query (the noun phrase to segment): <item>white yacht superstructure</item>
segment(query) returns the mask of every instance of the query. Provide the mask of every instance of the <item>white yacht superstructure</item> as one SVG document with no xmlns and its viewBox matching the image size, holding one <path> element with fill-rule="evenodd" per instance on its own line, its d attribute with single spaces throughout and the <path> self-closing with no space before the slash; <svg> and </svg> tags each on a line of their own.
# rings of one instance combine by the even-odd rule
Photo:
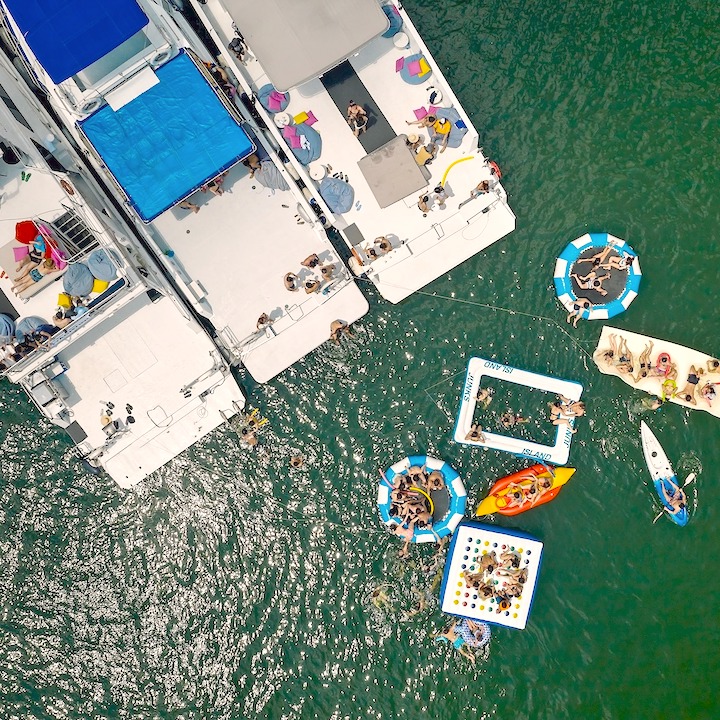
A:
<svg viewBox="0 0 720 720">
<path fill-rule="evenodd" d="M 45 418 L 66 430 L 82 458 L 105 471 L 122 487 L 133 486 L 241 410 L 246 401 L 217 347 L 183 303 L 178 300 L 147 254 L 132 244 L 130 231 L 112 205 L 84 182 L 81 166 L 52 120 L 5 57 L 0 52 L 0 135 L 3 153 L 0 170 L 0 330 L 7 364 L 4 375 L 22 387 Z M 51 254 L 55 269 L 21 292 L 13 292 L 14 278 L 37 244 Z M 73 310 L 69 305 L 79 282 L 88 284 L 81 292 L 84 302 Z"/>
<path fill-rule="evenodd" d="M 185 0 L 193 5 L 219 48 L 241 40 L 248 49 L 241 61 L 227 49 L 223 56 L 256 99 L 257 110 L 291 160 L 303 184 L 309 188 L 352 252 L 351 269 L 374 283 L 385 298 L 396 303 L 513 231 L 516 223 L 496 166 L 478 149 L 479 135 L 403 8 L 385 0 L 268 0 L 259 4 L 252 0 Z M 308 123 L 317 148 L 310 154 L 294 146 L 293 129 L 305 136 Z M 356 135 L 348 116 L 350 102 L 361 108 L 365 126 Z M 342 193 L 349 202 L 337 202 L 336 193 Z"/>
<path fill-rule="evenodd" d="M 283 161 L 260 128 L 241 116 L 242 103 L 231 84 L 218 79 L 219 71 L 181 16 L 170 16 L 163 5 L 146 0 L 120 0 L 106 4 L 85 0 L 72 0 L 62 4 L 63 28 L 71 25 L 78 38 L 63 44 L 64 38 L 45 32 L 59 11 L 51 0 L 38 0 L 29 7 L 20 0 L 4 0 L 6 21 L 20 51 L 61 117 L 98 171 L 105 174 L 126 206 L 129 216 L 195 312 L 208 320 L 219 348 L 231 363 L 245 366 L 256 380 L 265 383 L 329 339 L 332 321 L 353 322 L 366 313 L 369 305 L 329 241 L 320 219 L 295 183 L 292 163 Z M 83 57 L 73 57 L 81 37 Z M 317 254 L 318 262 L 301 262 Z"/>
</svg>

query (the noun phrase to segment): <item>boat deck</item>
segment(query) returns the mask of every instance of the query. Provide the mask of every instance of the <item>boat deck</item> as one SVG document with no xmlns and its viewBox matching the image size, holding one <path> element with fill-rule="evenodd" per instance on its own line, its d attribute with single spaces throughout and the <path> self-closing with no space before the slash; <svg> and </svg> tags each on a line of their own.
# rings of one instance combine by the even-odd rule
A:
<svg viewBox="0 0 720 720">
<path fill-rule="evenodd" d="M 144 292 L 115 312 L 114 316 L 84 335 L 54 357 L 68 369 L 53 380 L 67 395 L 62 401 L 68 410 L 67 419 L 73 423 L 67 430 L 77 440 L 86 435 L 79 445 L 82 450 L 100 450 L 99 461 L 120 486 L 129 487 L 164 465 L 233 415 L 244 405 L 244 398 L 213 345 L 197 324 L 186 320 L 168 297 L 151 302 Z M 111 420 L 118 420 L 119 429 L 101 423 L 108 402 L 113 404 Z"/>
<path fill-rule="evenodd" d="M 409 42 L 408 48 L 398 49 L 391 38 L 377 37 L 348 61 L 361 85 L 371 97 L 369 135 L 374 123 L 383 124 L 386 120 L 394 135 L 419 134 L 426 145 L 429 141 L 428 129 L 406 124 L 415 120 L 414 109 L 429 108 L 429 89 L 440 90 L 443 99 L 435 106 L 455 109 L 468 129 L 458 147 L 448 147 L 427 166 L 430 174 L 424 187 L 387 207 L 382 208 L 357 164 L 368 153 L 346 122 L 346 107 L 341 107 L 327 90 L 321 79 L 314 79 L 289 91 L 290 101 L 286 111 L 292 117 L 311 111 L 318 121 L 312 126 L 322 137 L 322 151 L 319 159 L 308 167 L 312 175 L 343 173 L 354 190 L 354 204 L 349 211 L 335 216 L 335 225 L 342 231 L 350 227 L 347 240 L 355 249 L 365 267 L 353 267 L 354 272 L 366 272 L 387 299 L 398 302 L 511 232 L 515 226 L 515 217 L 508 205 L 506 194 L 477 146 L 478 135 L 411 23 L 407 18 L 403 27 Z M 423 53 L 432 71 L 420 84 L 410 84 L 396 69 L 396 60 Z M 202 8 L 206 18 L 225 45 L 232 34 L 231 19 L 219 0 L 211 0 Z M 270 81 L 260 63 L 251 57 L 244 66 L 229 60 L 235 73 L 244 77 L 255 91 Z M 387 255 L 372 261 L 364 253 L 378 236 L 387 236 L 395 249 Z M 445 179 L 445 190 L 449 197 L 443 206 L 433 201 L 432 190 Z M 484 179 L 491 183 L 491 192 L 470 200 L 470 193 Z M 417 206 L 420 194 L 430 192 L 432 209 L 425 215 Z M 279 142 L 287 143 L 270 118 L 269 123 Z"/>
<path fill-rule="evenodd" d="M 266 382 L 330 339 L 330 323 L 337 318 L 352 323 L 367 313 L 368 304 L 335 252 L 320 224 L 311 220 L 290 191 L 268 190 L 256 180 L 243 165 L 239 164 L 232 168 L 222 184 L 223 195 L 197 192 L 188 199 L 201 207 L 197 213 L 176 206 L 156 219 L 150 227 L 161 251 L 172 250 L 173 257 L 163 256 L 164 262 L 184 279 L 186 292 L 199 311 L 212 321 L 226 345 L 237 351 L 247 369 L 258 382 Z M 317 292 L 307 294 L 304 289 L 292 292 L 286 289 L 283 280 L 286 273 L 293 272 L 304 281 L 313 278 L 321 279 L 317 269 L 304 268 L 300 263 L 311 254 L 318 254 L 322 265 L 335 264 L 335 272 L 330 282 L 323 282 Z M 257 323 L 263 312 L 273 320 L 270 328 L 258 330 Z"/>
</svg>

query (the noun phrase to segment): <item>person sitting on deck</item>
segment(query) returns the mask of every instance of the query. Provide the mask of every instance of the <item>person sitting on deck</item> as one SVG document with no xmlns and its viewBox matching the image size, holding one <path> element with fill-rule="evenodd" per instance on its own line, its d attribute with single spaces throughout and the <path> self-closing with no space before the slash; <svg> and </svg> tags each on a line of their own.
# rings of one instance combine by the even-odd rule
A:
<svg viewBox="0 0 720 720">
<path fill-rule="evenodd" d="M 673 490 L 672 494 L 669 494 L 665 486 L 665 481 L 660 485 L 663 497 L 672 509 L 671 509 L 666 506 L 663 507 L 667 512 L 673 515 L 677 514 L 687 507 L 687 498 L 683 489 L 671 480 L 667 478 L 667 482 L 673 486 Z"/>
<path fill-rule="evenodd" d="M 567 324 L 574 318 L 572 327 L 577 328 L 577 322 L 581 319 L 583 311 L 591 312 L 593 305 L 587 298 L 578 298 L 573 305 L 566 319 Z"/>
<path fill-rule="evenodd" d="M 417 205 L 419 209 L 423 212 L 423 216 L 426 217 L 428 212 L 430 212 L 430 208 L 429 201 L 430 203 L 430 198 L 428 194 L 422 194 L 419 198 L 418 204 Z"/>
<path fill-rule="evenodd" d="M 384 254 L 389 253 L 393 248 L 391 243 L 386 236 L 381 236 L 375 239 L 374 244 L 377 249 Z"/>
<path fill-rule="evenodd" d="M 685 387 L 675 392 L 673 396 L 685 401 L 693 405 L 697 404 L 694 396 L 699 382 L 699 378 L 704 372 L 703 368 L 696 368 L 693 364 L 689 371 Z"/>
<path fill-rule="evenodd" d="M 366 131 L 368 123 L 368 117 L 365 110 L 353 100 L 350 100 L 347 111 L 347 121 L 350 127 L 353 131 L 357 138 L 361 133 Z"/>
<path fill-rule="evenodd" d="M 300 279 L 298 275 L 292 272 L 287 272 L 284 276 L 283 282 L 286 289 L 293 292 L 299 290 L 300 283 Z"/>
<path fill-rule="evenodd" d="M 712 358 L 706 362 L 707 370 L 710 373 L 720 373 L 720 360 Z"/>
<path fill-rule="evenodd" d="M 336 269 L 336 264 L 328 264 L 320 267 L 319 269 L 322 276 L 324 280 L 331 280 Z"/>
<path fill-rule="evenodd" d="M 209 191 L 218 196 L 222 195 L 224 191 L 221 186 L 224 180 L 228 173 L 228 171 L 226 171 L 207 183 L 201 186 L 201 192 L 207 192 Z"/>
<path fill-rule="evenodd" d="M 438 470 L 433 470 L 427 477 L 426 484 L 425 482 L 426 488 L 430 491 L 438 491 L 443 489 L 446 485 L 444 477 L 442 473 Z"/>
<path fill-rule="evenodd" d="M 574 278 L 580 288 L 584 290 L 593 290 L 604 296 L 609 293 L 602 287 L 602 283 L 611 276 L 608 274 L 598 277 L 596 272 L 593 270 L 585 276 L 580 276 L 572 272 L 570 277 Z"/>
<path fill-rule="evenodd" d="M 470 441 L 482 443 L 486 442 L 486 438 L 482 430 L 482 427 L 478 424 L 472 424 L 469 431 L 466 436 L 465 439 Z"/>
<path fill-rule="evenodd" d="M 271 325 L 273 322 L 272 318 L 266 313 L 262 313 L 258 319 L 255 327 L 259 330 L 263 330 Z"/>
<path fill-rule="evenodd" d="M 311 254 L 301 262 L 301 265 L 310 269 L 315 268 L 320 262 L 319 256 L 316 254 Z"/>
<path fill-rule="evenodd" d="M 505 497 L 506 503 L 506 508 L 521 507 L 526 502 L 526 498 L 523 486 L 517 483 L 510 483 L 506 489 L 507 491 Z"/>
<path fill-rule="evenodd" d="M 472 200 L 482 194 L 487 194 L 490 190 L 490 185 L 488 180 L 483 180 L 471 191 L 470 196 Z"/>
<path fill-rule="evenodd" d="M 553 481 L 553 477 L 541 477 L 533 480 L 533 481 L 527 490 L 527 496 L 530 502 L 531 507 L 535 505 L 540 499 L 544 495 L 552 489 Z"/>
<path fill-rule="evenodd" d="M 257 155 L 253 153 L 242 161 L 242 163 L 245 167 L 249 169 L 249 177 L 251 180 L 254 176 L 255 172 L 261 169 L 261 165 L 259 159 Z"/>
<path fill-rule="evenodd" d="M 318 291 L 321 285 L 320 281 L 314 278 L 312 278 L 305 281 L 304 286 L 306 294 L 310 294 L 314 293 Z"/>
<path fill-rule="evenodd" d="M 439 142 L 441 146 L 439 152 L 443 153 L 446 148 L 452 127 L 452 123 L 445 118 L 438 118 L 432 125 L 430 141 L 437 143 Z"/>
</svg>

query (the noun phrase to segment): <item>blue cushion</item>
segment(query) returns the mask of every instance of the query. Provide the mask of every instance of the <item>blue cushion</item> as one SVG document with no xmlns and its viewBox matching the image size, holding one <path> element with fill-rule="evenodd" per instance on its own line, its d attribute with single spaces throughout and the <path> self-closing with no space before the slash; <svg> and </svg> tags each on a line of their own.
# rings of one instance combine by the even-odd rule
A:
<svg viewBox="0 0 720 720">
<path fill-rule="evenodd" d="M 0 344 L 8 343 L 15 335 L 15 322 L 13 318 L 4 314 L 0 314 Z"/>
<path fill-rule="evenodd" d="M 309 149 L 303 147 L 291 148 L 298 161 L 305 165 L 307 165 L 320 157 L 322 149 L 322 141 L 319 133 L 311 127 L 304 124 L 296 125 L 297 136 L 305 136 L 310 144 Z"/>
<path fill-rule="evenodd" d="M 275 87 L 269 83 L 260 88 L 256 93 L 258 100 L 265 109 L 270 112 L 281 112 L 286 109 L 290 101 L 290 97 L 289 93 L 284 93 L 285 99 L 280 103 L 280 107 L 273 110 L 269 104 L 270 95 L 275 92 Z"/>
<path fill-rule="evenodd" d="M 469 131 L 462 121 L 458 112 L 455 108 L 438 108 L 435 115 L 439 118 L 444 118 L 450 121 L 452 125 L 448 138 L 447 146 L 453 148 L 459 147 L 465 134 Z"/>
<path fill-rule="evenodd" d="M 117 272 L 115 266 L 103 249 L 97 249 L 90 254 L 87 261 L 87 265 L 94 278 L 97 278 L 98 280 L 110 282 L 117 277 Z"/>
<path fill-rule="evenodd" d="M 95 279 L 89 268 L 84 263 L 74 263 L 69 265 L 63 277 L 63 285 L 65 292 L 74 297 L 80 297 L 89 295 L 92 291 L 94 280 Z"/>
<path fill-rule="evenodd" d="M 321 182 L 319 186 L 319 191 L 329 208 L 334 213 L 343 213 L 348 211 L 352 208 L 354 199 L 354 190 L 347 182 L 333 177 L 326 177 Z"/>
<path fill-rule="evenodd" d="M 38 316 L 29 316 L 18 321 L 15 332 L 15 337 L 19 342 L 23 342 L 27 336 L 31 335 L 39 326 L 47 323 L 47 321 Z"/>
<path fill-rule="evenodd" d="M 382 5 L 382 9 L 388 18 L 390 24 L 388 30 L 381 36 L 385 38 L 390 38 L 400 31 L 403 25 L 403 21 L 396 7 L 391 4 Z"/>
</svg>

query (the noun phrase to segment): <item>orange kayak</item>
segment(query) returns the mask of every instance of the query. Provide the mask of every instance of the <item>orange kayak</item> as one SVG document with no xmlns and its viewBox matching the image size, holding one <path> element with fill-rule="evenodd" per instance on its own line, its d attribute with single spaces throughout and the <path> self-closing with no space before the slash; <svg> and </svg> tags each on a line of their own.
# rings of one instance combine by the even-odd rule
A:
<svg viewBox="0 0 720 720">
<path fill-rule="evenodd" d="M 476 512 L 477 516 L 487 515 L 495 513 L 512 516 L 526 511 L 553 500 L 575 472 L 575 468 L 560 467 L 554 468 L 540 464 L 536 464 L 532 466 L 501 478 L 493 485 L 488 495 L 478 506 Z M 539 478 L 552 478 L 552 485 L 532 504 L 527 492 Z M 510 505 L 508 493 L 521 489 L 526 498 L 522 503 Z"/>
</svg>

